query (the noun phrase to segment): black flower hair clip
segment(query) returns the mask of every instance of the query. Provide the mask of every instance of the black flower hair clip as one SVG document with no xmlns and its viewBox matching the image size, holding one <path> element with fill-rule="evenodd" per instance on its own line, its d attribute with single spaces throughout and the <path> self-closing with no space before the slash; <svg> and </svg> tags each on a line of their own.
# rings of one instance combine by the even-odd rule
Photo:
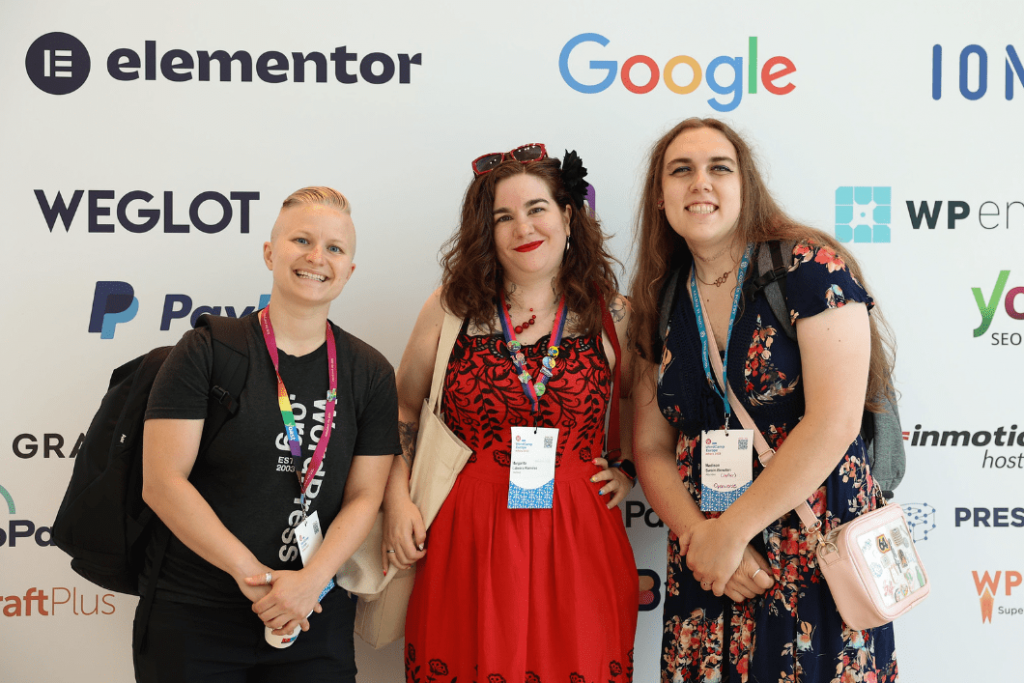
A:
<svg viewBox="0 0 1024 683">
<path fill-rule="evenodd" d="M 575 150 L 571 151 L 566 150 L 565 154 L 561 163 L 560 173 L 565 187 L 577 208 L 582 210 L 589 185 L 584 179 L 587 174 L 587 170 Z"/>
</svg>

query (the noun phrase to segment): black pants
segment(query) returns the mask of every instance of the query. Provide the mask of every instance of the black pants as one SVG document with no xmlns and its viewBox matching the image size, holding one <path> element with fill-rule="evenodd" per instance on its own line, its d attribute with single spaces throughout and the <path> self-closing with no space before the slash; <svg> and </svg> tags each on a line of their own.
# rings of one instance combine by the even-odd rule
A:
<svg viewBox="0 0 1024 683">
<path fill-rule="evenodd" d="M 134 659 L 136 682 L 141 683 L 266 683 L 295 680 L 313 680 L 319 682 L 355 683 L 355 669 L 353 631 L 355 606 L 344 591 L 335 589 L 322 600 L 323 612 L 309 616 L 310 630 L 302 633 L 290 647 L 278 650 L 265 642 L 263 624 L 249 607 L 206 607 L 159 601 L 154 603 L 148 626 L 145 647 Z"/>
</svg>

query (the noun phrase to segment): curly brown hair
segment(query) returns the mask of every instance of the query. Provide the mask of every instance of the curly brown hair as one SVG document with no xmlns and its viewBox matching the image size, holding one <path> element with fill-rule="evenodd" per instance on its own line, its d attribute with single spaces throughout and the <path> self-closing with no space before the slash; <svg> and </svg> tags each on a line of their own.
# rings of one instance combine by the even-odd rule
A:
<svg viewBox="0 0 1024 683">
<path fill-rule="evenodd" d="M 735 148 L 741 181 L 741 208 L 737 225 L 743 242 L 758 244 L 774 240 L 811 240 L 832 249 L 844 260 L 854 277 L 867 289 L 860 266 L 852 254 L 828 234 L 795 221 L 775 201 L 762 178 L 751 148 L 735 130 L 717 119 L 693 117 L 680 122 L 652 146 L 635 229 L 634 249 L 639 253 L 629 292 L 632 313 L 629 336 L 631 345 L 639 356 L 653 362 L 653 347 L 658 335 L 660 293 L 671 271 L 692 261 L 692 256 L 683 238 L 672 229 L 658 203 L 662 196 L 661 173 L 668 147 L 681 134 L 690 129 L 711 128 L 722 133 Z M 894 361 L 895 347 L 891 331 L 877 306 L 870 315 L 871 359 L 865 406 L 870 410 L 882 410 L 878 397 L 883 395 L 893 399 L 890 379 Z"/>
<path fill-rule="evenodd" d="M 441 300 L 445 308 L 458 316 L 468 318 L 479 327 L 487 327 L 494 318 L 497 298 L 504 284 L 503 272 L 496 253 L 493 216 L 496 186 L 501 181 L 520 174 L 534 175 L 545 183 L 560 211 L 571 205 L 570 226 L 571 242 L 554 283 L 556 291 L 565 295 L 569 309 L 580 318 L 580 334 L 598 335 L 602 328 L 602 311 L 598 292 L 608 305 L 616 295 L 619 286 L 611 264 L 616 260 L 604 249 L 605 236 L 597 219 L 588 211 L 574 205 L 561 177 L 559 160 L 550 158 L 523 164 L 513 159 L 504 161 L 492 171 L 476 177 L 469 186 L 463 201 L 460 226 L 442 247 L 441 264 L 443 268 Z"/>
</svg>

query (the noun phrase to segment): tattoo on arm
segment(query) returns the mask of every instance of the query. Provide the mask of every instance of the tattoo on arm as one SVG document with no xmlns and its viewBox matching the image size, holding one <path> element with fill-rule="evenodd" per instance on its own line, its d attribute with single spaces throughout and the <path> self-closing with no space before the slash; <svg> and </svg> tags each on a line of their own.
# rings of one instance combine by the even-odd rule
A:
<svg viewBox="0 0 1024 683">
<path fill-rule="evenodd" d="M 409 469 L 411 475 L 413 463 L 415 456 L 416 443 L 418 432 L 418 422 L 406 422 L 398 421 L 400 440 L 402 447 L 402 457 Z"/>
</svg>

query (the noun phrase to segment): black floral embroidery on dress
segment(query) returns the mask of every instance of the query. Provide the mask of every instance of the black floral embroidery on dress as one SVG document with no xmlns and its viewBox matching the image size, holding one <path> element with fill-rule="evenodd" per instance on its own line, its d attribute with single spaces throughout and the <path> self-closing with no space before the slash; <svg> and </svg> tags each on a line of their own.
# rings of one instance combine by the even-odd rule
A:
<svg viewBox="0 0 1024 683">
<path fill-rule="evenodd" d="M 534 424 L 529 401 L 516 374 L 502 337 L 459 335 L 450 358 L 445 379 L 445 401 L 455 406 L 445 409 L 451 431 L 464 440 L 470 435 L 476 435 L 476 444 L 468 462 L 475 462 L 479 454 L 489 452 L 494 461 L 504 467 L 510 467 L 509 424 L 526 426 Z M 560 466 L 563 453 L 574 453 L 585 462 L 597 456 L 589 449 L 594 435 L 603 433 L 605 412 L 611 381 L 607 360 L 602 353 L 592 353 L 597 340 L 593 337 L 571 337 L 562 340 L 556 366 L 539 403 L 536 427 L 560 427 L 560 434 L 574 434 L 572 438 L 559 438 L 555 467 Z M 546 335 L 533 344 L 523 346 L 527 369 L 538 376 L 541 359 L 546 355 L 550 335 Z M 563 374 L 564 367 L 573 367 L 572 373 Z"/>
<path fill-rule="evenodd" d="M 488 675 L 488 680 L 487 678 L 488 683 L 507 683 L 505 677 L 499 674 L 493 673 Z"/>
<path fill-rule="evenodd" d="M 542 683 L 542 682 L 539 676 L 533 672 L 527 671 L 526 676 L 525 683 Z"/>
</svg>

